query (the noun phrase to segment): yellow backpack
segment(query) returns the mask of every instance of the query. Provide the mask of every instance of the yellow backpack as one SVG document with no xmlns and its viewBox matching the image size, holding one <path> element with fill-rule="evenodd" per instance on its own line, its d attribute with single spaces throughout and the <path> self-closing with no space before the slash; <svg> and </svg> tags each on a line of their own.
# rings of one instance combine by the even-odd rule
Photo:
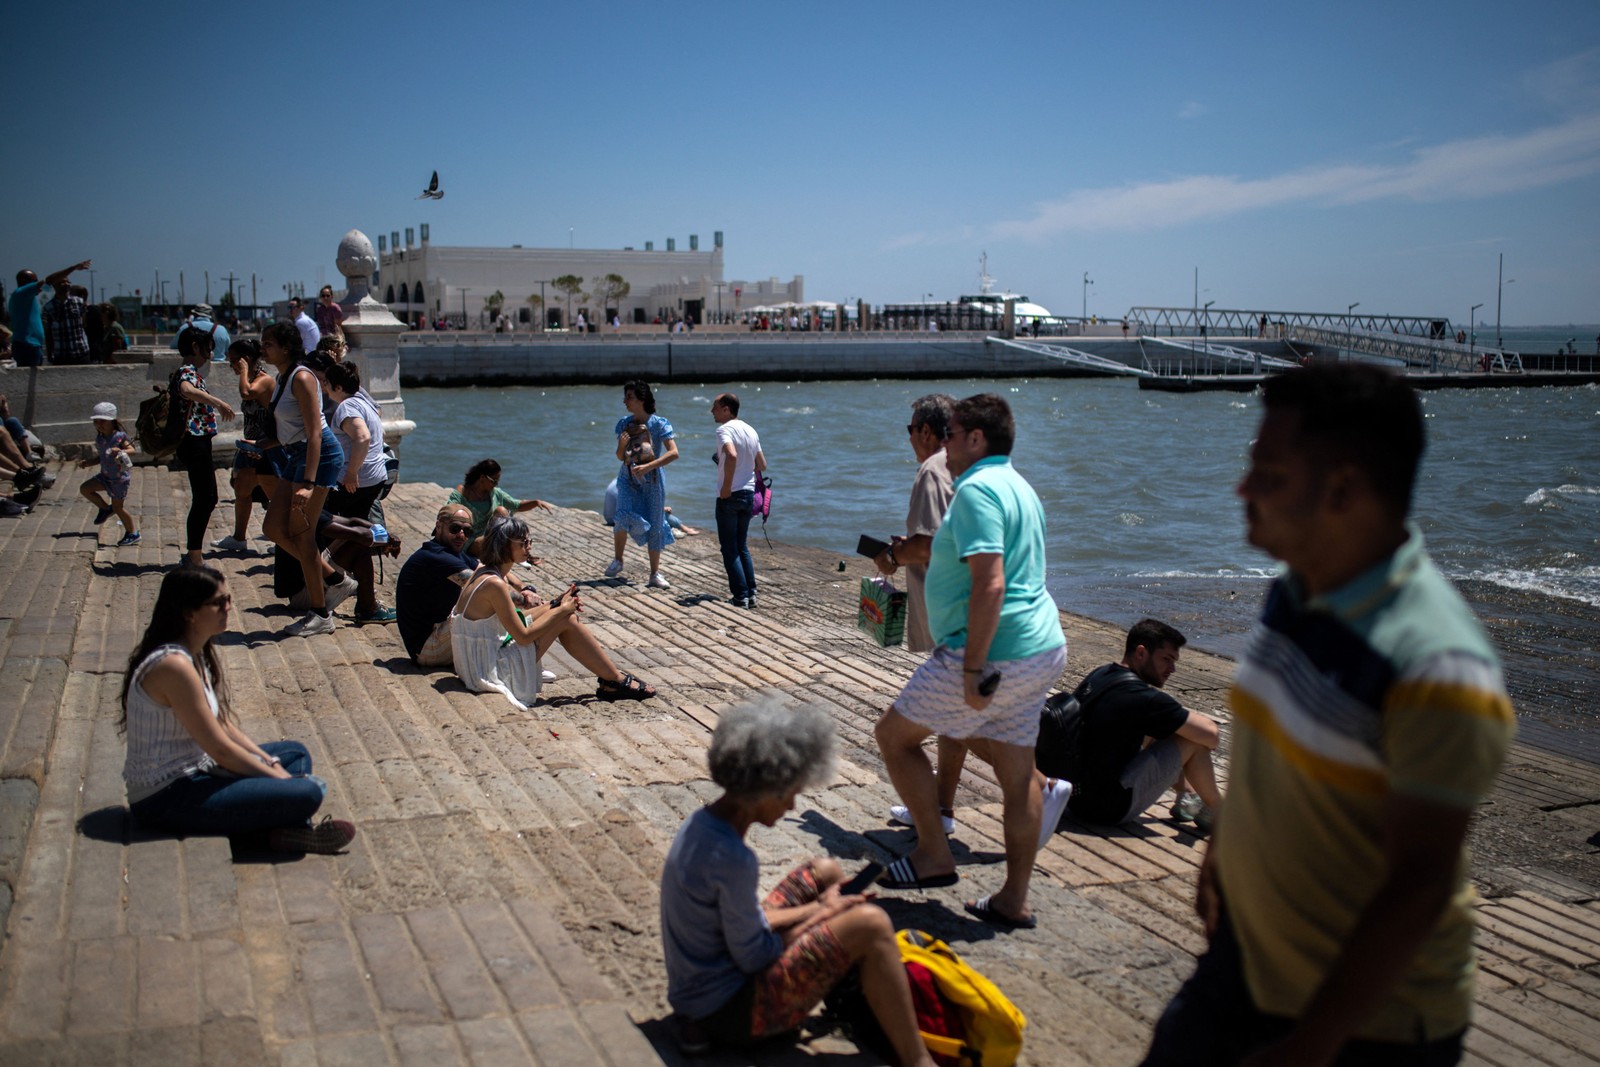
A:
<svg viewBox="0 0 1600 1067">
<path fill-rule="evenodd" d="M 896 934 L 902 961 L 906 965 L 921 1037 L 937 1063 L 950 1067 L 1012 1067 L 1020 1054 L 1026 1019 L 1020 1010 L 989 980 L 963 961 L 946 943 L 919 930 L 907 929 Z M 950 1007 L 959 1021 L 952 1026 Z M 919 968 L 931 981 L 931 987 L 919 972 Z"/>
</svg>

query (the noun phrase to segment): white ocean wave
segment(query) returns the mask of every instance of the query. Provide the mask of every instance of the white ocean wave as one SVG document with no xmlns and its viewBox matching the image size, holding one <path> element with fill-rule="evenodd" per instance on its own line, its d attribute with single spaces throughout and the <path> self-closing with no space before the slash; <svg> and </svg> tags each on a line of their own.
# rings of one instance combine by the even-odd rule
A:
<svg viewBox="0 0 1600 1067">
<path fill-rule="evenodd" d="M 780 409 L 784 414 L 799 415 L 810 415 L 815 414 L 817 409 L 812 406 L 800 406 L 798 407 L 787 407 Z"/>
<path fill-rule="evenodd" d="M 1143 525 L 1145 521 L 1142 517 L 1135 513 L 1129 512 L 1123 512 L 1118 514 L 1117 519 L 1122 525 L 1131 527 Z"/>
<path fill-rule="evenodd" d="M 1166 571 L 1141 571 L 1131 573 L 1128 577 L 1142 579 L 1238 579 L 1250 580 L 1275 578 L 1278 572 L 1275 568 L 1221 568 L 1210 571 L 1170 570 Z"/>
<path fill-rule="evenodd" d="M 1482 580 L 1513 589 L 1561 598 L 1600 607 L 1600 566 L 1589 566 L 1568 570 L 1553 568 L 1541 568 L 1537 570 L 1505 569 L 1486 571 L 1460 576 Z"/>
<path fill-rule="evenodd" d="M 1565 484 L 1552 489 L 1541 487 L 1524 499 L 1523 504 L 1533 506 L 1541 506 L 1547 503 L 1558 501 L 1560 497 L 1566 496 L 1571 497 L 1600 496 L 1600 487 Z"/>
</svg>

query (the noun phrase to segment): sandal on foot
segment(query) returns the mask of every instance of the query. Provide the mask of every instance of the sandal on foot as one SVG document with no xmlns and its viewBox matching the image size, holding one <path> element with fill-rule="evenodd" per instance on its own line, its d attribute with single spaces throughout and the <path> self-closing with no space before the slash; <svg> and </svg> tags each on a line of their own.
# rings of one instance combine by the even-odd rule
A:
<svg viewBox="0 0 1600 1067">
<path fill-rule="evenodd" d="M 1034 929 L 1037 925 L 1036 917 L 1015 918 L 1005 915 L 992 906 L 991 897 L 985 897 L 977 901 L 964 903 L 964 910 L 983 921 L 1005 929 Z"/>
<path fill-rule="evenodd" d="M 609 702 L 650 699 L 656 695 L 656 689 L 642 682 L 630 674 L 624 673 L 620 681 L 597 680 L 596 698 Z"/>
<path fill-rule="evenodd" d="M 959 880 L 959 876 L 956 872 L 919 878 L 911 859 L 907 856 L 895 860 L 888 868 L 877 884 L 878 888 L 901 890 L 940 888 L 955 885 Z"/>
</svg>

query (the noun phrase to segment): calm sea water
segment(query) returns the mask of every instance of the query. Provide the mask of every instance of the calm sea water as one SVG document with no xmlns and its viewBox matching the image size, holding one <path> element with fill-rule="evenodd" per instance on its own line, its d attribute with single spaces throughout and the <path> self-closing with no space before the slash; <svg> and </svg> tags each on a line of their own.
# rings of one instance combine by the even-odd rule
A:
<svg viewBox="0 0 1600 1067">
<path fill-rule="evenodd" d="M 1020 429 L 1013 462 L 1037 490 L 1048 511 L 1051 588 L 1062 608 L 1115 621 L 1164 612 L 1208 647 L 1235 652 L 1273 563 L 1242 540 L 1241 507 L 1233 494 L 1260 412 L 1255 398 L 1233 394 L 1172 395 L 1140 392 L 1132 379 L 967 380 L 663 385 L 657 394 L 659 412 L 674 423 L 682 459 L 668 469 L 669 501 L 690 525 L 711 525 L 714 439 L 709 400 L 725 388 L 741 394 L 745 416 L 761 433 L 776 491 L 771 538 L 849 554 L 861 533 L 899 533 L 915 464 L 903 431 L 912 398 L 935 390 L 959 396 L 996 389 L 1012 403 Z M 1446 573 L 1600 606 L 1600 391 L 1592 387 L 1443 391 L 1424 394 L 1429 439 L 1414 512 Z M 454 485 L 473 461 L 491 455 L 504 465 L 507 491 L 598 511 L 604 486 L 615 473 L 613 426 L 624 413 L 619 387 L 408 389 L 407 413 L 419 426 L 403 447 L 403 477 Z"/>
</svg>

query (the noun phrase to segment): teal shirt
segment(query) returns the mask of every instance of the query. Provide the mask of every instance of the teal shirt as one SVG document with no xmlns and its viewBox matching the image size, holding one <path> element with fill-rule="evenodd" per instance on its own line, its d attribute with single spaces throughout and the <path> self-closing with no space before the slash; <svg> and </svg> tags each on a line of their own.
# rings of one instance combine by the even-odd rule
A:
<svg viewBox="0 0 1600 1067">
<path fill-rule="evenodd" d="M 1045 521 L 1042 505 L 1030 485 L 1015 471 L 1007 456 L 986 456 L 955 480 L 953 499 L 932 542 L 925 591 L 931 633 L 936 643 L 962 649 L 967 641 L 967 612 L 973 586 L 967 556 L 999 553 L 1002 557 L 1006 588 L 998 626 L 988 654 L 989 661 L 1024 659 L 1065 645 L 1057 606 L 1046 588 Z"/>
</svg>

